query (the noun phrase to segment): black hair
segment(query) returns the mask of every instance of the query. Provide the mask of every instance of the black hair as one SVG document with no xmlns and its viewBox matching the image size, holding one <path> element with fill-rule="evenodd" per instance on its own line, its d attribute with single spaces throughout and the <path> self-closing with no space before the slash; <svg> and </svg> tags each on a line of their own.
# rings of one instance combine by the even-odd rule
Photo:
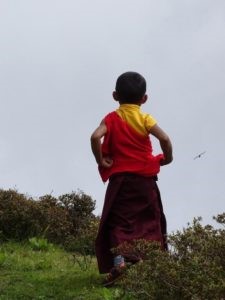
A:
<svg viewBox="0 0 225 300">
<path fill-rule="evenodd" d="M 119 76 L 116 82 L 116 86 L 115 89 L 119 99 L 120 104 L 121 103 L 135 103 L 139 101 L 145 95 L 146 91 L 146 81 L 144 77 L 138 73 L 136 72 L 125 72 Z"/>
</svg>

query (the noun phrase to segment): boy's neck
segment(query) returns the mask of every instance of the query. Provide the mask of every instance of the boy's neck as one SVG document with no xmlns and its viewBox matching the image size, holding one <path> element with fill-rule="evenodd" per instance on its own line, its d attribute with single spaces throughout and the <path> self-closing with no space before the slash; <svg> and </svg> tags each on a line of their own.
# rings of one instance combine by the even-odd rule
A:
<svg viewBox="0 0 225 300">
<path fill-rule="evenodd" d="M 140 106 L 143 104 L 140 102 L 136 103 L 124 102 L 119 102 L 120 105 L 133 105 Z"/>
</svg>

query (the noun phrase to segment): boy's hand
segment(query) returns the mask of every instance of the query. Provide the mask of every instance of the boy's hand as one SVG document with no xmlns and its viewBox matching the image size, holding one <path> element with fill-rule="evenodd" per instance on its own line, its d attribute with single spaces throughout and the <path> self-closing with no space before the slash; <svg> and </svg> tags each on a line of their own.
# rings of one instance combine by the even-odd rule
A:
<svg viewBox="0 0 225 300">
<path fill-rule="evenodd" d="M 172 161 L 171 160 L 161 159 L 160 162 L 160 166 L 163 166 L 168 164 Z"/>
<path fill-rule="evenodd" d="M 102 161 L 100 165 L 101 167 L 108 168 L 112 167 L 113 163 L 113 160 L 109 157 L 103 157 Z"/>
</svg>

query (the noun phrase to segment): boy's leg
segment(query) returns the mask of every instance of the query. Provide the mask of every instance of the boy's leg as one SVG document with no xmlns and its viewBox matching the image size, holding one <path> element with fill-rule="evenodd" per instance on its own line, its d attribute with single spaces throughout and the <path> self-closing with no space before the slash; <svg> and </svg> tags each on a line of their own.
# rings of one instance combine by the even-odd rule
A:
<svg viewBox="0 0 225 300">
<path fill-rule="evenodd" d="M 118 256 L 114 257 L 114 267 L 125 267 L 125 261 L 123 256 L 121 255 L 116 255 Z"/>
<path fill-rule="evenodd" d="M 124 270 L 125 270 L 125 261 L 123 256 L 122 255 L 118 255 L 114 257 L 114 266 L 111 270 L 110 272 L 106 277 L 103 283 L 104 286 L 107 287 L 112 286 L 117 279 L 122 275 Z"/>
</svg>

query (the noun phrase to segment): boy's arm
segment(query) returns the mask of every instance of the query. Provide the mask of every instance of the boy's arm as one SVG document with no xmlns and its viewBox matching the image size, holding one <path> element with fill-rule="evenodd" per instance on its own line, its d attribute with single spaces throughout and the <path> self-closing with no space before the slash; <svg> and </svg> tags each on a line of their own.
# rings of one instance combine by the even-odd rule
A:
<svg viewBox="0 0 225 300">
<path fill-rule="evenodd" d="M 172 149 L 172 145 L 169 136 L 156 124 L 150 129 L 150 133 L 158 139 L 162 150 L 164 155 L 164 160 L 161 161 L 160 164 L 163 165 L 169 164 L 173 160 Z"/>
<path fill-rule="evenodd" d="M 101 147 L 101 139 L 107 132 L 107 128 L 105 124 L 104 120 L 103 120 L 97 129 L 92 133 L 91 138 L 91 145 L 92 151 L 95 157 L 97 164 L 100 166 L 107 168 L 111 167 L 113 163 L 112 159 L 111 159 L 107 157 L 103 157 Z"/>
</svg>

